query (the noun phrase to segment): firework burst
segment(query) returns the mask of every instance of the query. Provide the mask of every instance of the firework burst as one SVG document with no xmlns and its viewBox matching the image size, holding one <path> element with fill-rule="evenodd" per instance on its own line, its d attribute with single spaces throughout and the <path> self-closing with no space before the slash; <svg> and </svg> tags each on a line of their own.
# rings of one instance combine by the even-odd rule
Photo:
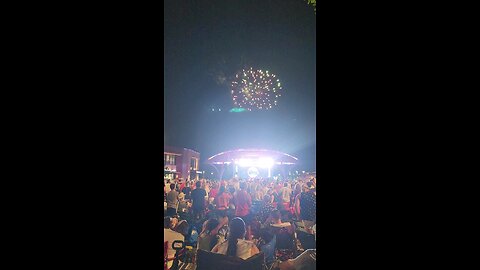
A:
<svg viewBox="0 0 480 270">
<path fill-rule="evenodd" d="M 233 102 L 236 107 L 244 108 L 249 111 L 256 110 L 267 110 L 271 109 L 277 105 L 277 101 L 281 94 L 282 87 L 280 82 L 276 75 L 269 73 L 269 71 L 255 70 L 252 68 L 245 70 L 245 69 L 237 73 L 234 80 L 231 85 L 231 93 Z"/>
</svg>

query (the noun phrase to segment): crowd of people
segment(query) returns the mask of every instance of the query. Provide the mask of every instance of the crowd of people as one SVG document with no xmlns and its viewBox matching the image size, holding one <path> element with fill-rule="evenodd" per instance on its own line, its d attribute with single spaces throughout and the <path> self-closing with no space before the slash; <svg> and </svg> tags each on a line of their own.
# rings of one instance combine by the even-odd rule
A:
<svg viewBox="0 0 480 270">
<path fill-rule="evenodd" d="M 247 259 L 261 252 L 264 252 L 266 264 L 275 269 L 309 269 L 316 265 L 316 177 L 304 178 L 277 180 L 269 178 L 260 178 L 243 180 L 237 178 L 218 181 L 202 179 L 189 181 L 184 181 L 180 179 L 164 180 L 164 242 L 172 243 L 176 240 L 180 240 L 194 249 L 200 249 L 216 253 Z M 175 250 L 167 249 L 169 259 L 175 255 Z"/>
</svg>

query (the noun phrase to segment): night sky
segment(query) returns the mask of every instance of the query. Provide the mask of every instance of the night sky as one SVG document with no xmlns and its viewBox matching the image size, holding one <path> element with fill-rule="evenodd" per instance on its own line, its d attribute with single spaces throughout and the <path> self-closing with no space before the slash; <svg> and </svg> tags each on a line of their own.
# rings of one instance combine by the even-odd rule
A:
<svg viewBox="0 0 480 270">
<path fill-rule="evenodd" d="M 168 145 L 193 149 L 201 153 L 201 169 L 206 167 L 203 163 L 206 158 L 220 152 L 240 148 L 264 148 L 286 152 L 300 158 L 299 169 L 315 171 L 316 141 L 316 17 L 312 7 L 302 0 L 291 0 L 273 1 L 265 0 L 219 1 L 212 0 L 204 1 L 166 0 L 164 6 L 164 131 L 164 143 Z M 240 69 L 249 68 L 268 70 L 279 78 L 282 84 L 284 91 L 278 102 L 278 106 L 272 110 L 237 113 L 228 112 L 233 106 L 230 91 L 231 80 Z"/>
</svg>

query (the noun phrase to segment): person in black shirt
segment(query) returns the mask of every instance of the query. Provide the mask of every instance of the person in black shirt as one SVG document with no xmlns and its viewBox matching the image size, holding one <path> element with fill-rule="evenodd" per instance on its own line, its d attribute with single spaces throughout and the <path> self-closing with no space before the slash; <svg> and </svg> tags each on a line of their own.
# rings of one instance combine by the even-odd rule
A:
<svg viewBox="0 0 480 270">
<path fill-rule="evenodd" d="M 185 195 L 185 199 L 188 200 L 192 199 L 191 198 L 191 193 L 190 182 L 187 182 L 185 186 L 182 190 L 182 191 Z"/>
<path fill-rule="evenodd" d="M 192 208 L 195 219 L 199 219 L 203 218 L 203 214 L 205 210 L 206 206 L 206 198 L 207 194 L 205 190 L 201 187 L 201 183 L 197 181 L 196 185 L 196 189 L 191 192 L 192 204 Z"/>
<path fill-rule="evenodd" d="M 307 227 L 312 227 L 315 222 L 316 218 L 316 198 L 315 191 L 312 186 L 312 183 L 308 181 L 307 186 L 307 191 L 301 193 L 299 198 L 300 212 L 300 217 L 304 222 L 306 224 L 311 225 Z"/>
</svg>

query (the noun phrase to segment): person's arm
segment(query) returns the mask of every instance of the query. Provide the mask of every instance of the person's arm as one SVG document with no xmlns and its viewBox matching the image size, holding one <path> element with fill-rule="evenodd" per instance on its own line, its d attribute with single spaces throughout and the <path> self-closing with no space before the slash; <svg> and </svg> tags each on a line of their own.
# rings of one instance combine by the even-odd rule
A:
<svg viewBox="0 0 480 270">
<path fill-rule="evenodd" d="M 211 234 L 212 236 L 217 234 L 220 228 L 221 228 L 226 224 L 228 224 L 228 217 L 227 217 L 223 219 L 218 220 L 220 221 L 217 227 L 210 232 L 210 236 Z"/>
<path fill-rule="evenodd" d="M 216 253 L 218 253 L 219 245 L 221 243 L 216 244 L 212 249 L 211 252 Z"/>
</svg>

